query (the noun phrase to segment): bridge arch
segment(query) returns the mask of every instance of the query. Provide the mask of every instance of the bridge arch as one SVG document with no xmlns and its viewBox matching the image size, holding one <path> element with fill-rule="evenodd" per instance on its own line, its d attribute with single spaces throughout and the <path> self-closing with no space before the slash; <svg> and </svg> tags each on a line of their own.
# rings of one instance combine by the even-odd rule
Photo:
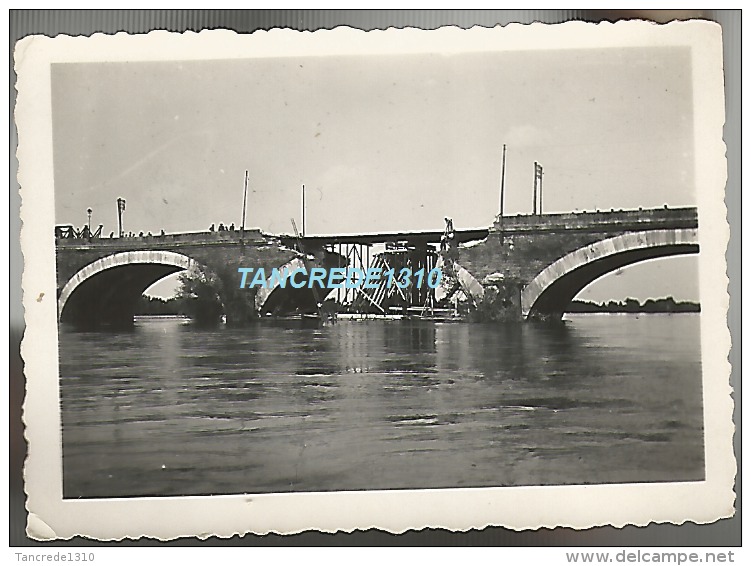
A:
<svg viewBox="0 0 751 566">
<path fill-rule="evenodd" d="M 524 319 L 552 319 L 561 317 L 566 307 L 581 290 L 599 277 L 623 267 L 646 260 L 676 255 L 699 253 L 698 229 L 672 229 L 670 230 L 651 230 L 627 233 L 593 243 L 574 251 L 559 259 L 543 270 L 528 284 L 522 290 L 521 297 L 522 315 Z"/>
<path fill-rule="evenodd" d="M 89 325 L 97 324 L 102 322 L 116 325 L 132 325 L 133 310 L 136 302 L 145 289 L 164 277 L 176 272 L 202 266 L 190 257 L 172 251 L 144 251 L 140 250 L 115 253 L 99 259 L 83 267 L 68 280 L 61 290 L 58 299 L 58 317 L 61 322 L 69 321 Z"/>
</svg>

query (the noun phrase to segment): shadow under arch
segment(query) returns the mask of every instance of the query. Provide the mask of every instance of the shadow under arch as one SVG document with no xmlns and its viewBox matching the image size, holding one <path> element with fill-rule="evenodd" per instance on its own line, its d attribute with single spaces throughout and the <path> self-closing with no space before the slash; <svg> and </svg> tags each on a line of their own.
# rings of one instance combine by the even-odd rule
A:
<svg viewBox="0 0 751 566">
<path fill-rule="evenodd" d="M 280 295 L 284 291 L 288 294 L 292 294 L 296 291 L 301 291 L 291 287 L 288 281 L 284 289 L 280 287 L 280 277 L 268 276 L 265 286 L 258 288 L 255 298 L 255 308 L 258 313 L 263 314 L 271 313 L 280 308 L 281 299 Z M 280 275 L 291 274 L 297 270 L 305 270 L 305 265 L 304 260 L 300 257 L 295 257 L 277 269 Z M 312 292 L 303 290 L 302 292 L 312 296 Z"/>
<path fill-rule="evenodd" d="M 189 257 L 179 253 L 168 251 L 129 251 L 116 253 L 99 259 L 83 267 L 68 280 L 59 293 L 58 302 L 58 318 L 60 322 L 66 322 L 85 327 L 97 327 L 101 326 L 124 327 L 132 326 L 135 307 L 140 296 L 154 283 L 167 276 L 180 271 L 198 268 L 208 271 L 206 267 Z"/>
<path fill-rule="evenodd" d="M 255 298 L 255 309 L 260 316 L 277 315 L 283 315 L 295 313 L 317 313 L 321 305 L 327 305 L 327 297 L 331 290 L 323 284 L 316 284 L 315 290 L 309 286 L 309 281 L 307 272 L 310 267 L 302 256 L 293 258 L 270 273 L 266 279 L 264 286 L 257 287 Z M 322 267 L 327 270 L 333 267 L 340 267 L 346 259 L 332 252 L 324 251 L 324 255 L 314 263 L 315 267 Z M 294 286 L 291 282 L 291 275 L 300 269 L 304 274 L 295 277 L 298 287 Z M 284 285 L 280 282 L 285 276 L 289 276 Z"/>
<path fill-rule="evenodd" d="M 574 251 L 559 259 L 538 274 L 522 291 L 521 301 L 522 307 L 522 318 L 527 319 L 560 319 L 566 307 L 581 290 L 599 277 L 623 267 L 647 260 L 677 255 L 699 253 L 698 229 L 675 229 L 673 230 L 652 230 L 626 233 L 615 237 L 599 241 Z"/>
</svg>

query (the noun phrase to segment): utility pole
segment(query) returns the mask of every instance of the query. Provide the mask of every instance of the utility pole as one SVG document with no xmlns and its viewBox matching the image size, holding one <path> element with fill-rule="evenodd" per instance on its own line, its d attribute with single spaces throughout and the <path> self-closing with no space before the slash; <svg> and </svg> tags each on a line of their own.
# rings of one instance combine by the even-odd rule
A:
<svg viewBox="0 0 751 566">
<path fill-rule="evenodd" d="M 126 201 L 122 197 L 117 199 L 118 223 L 118 229 L 119 237 L 123 237 L 124 233 L 123 228 L 122 214 L 125 209 Z"/>
<path fill-rule="evenodd" d="M 305 186 L 303 183 L 302 188 L 302 234 L 301 232 L 302 237 L 305 237 L 306 231 L 306 221 L 305 190 Z"/>
<path fill-rule="evenodd" d="M 533 215 L 537 215 L 537 188 L 538 176 L 537 174 L 539 165 L 535 160 L 534 165 L 534 177 L 533 200 Z"/>
<path fill-rule="evenodd" d="M 505 183 L 506 156 L 506 144 L 503 144 L 502 163 L 501 179 L 499 216 L 501 231 L 503 227 L 504 203 Z"/>
<path fill-rule="evenodd" d="M 241 234 L 241 239 L 244 235 L 246 216 L 247 190 L 248 192 L 248 170 L 245 171 L 244 192 L 242 215 Z"/>
</svg>

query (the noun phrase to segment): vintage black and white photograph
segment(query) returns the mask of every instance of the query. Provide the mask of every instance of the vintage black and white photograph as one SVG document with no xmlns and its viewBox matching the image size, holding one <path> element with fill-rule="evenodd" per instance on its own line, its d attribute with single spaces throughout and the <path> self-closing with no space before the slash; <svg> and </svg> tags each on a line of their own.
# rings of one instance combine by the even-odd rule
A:
<svg viewBox="0 0 751 566">
<path fill-rule="evenodd" d="M 102 505 L 234 504 L 234 498 L 303 507 L 300 523 L 253 517 L 255 531 L 379 524 L 379 500 L 390 517 L 403 510 L 408 526 L 451 525 L 449 500 L 492 501 L 487 512 L 456 511 L 464 527 L 501 524 L 518 528 L 716 518 L 732 512 L 732 461 L 725 318 L 722 79 L 718 29 L 707 22 L 657 27 L 633 22 L 605 29 L 587 24 L 463 30 L 305 33 L 277 30 L 244 38 L 229 33 L 44 39 L 47 146 L 26 165 L 23 122 L 19 121 L 24 252 L 40 252 L 35 274 L 24 274 L 25 305 L 51 335 L 38 404 L 27 405 L 27 425 L 52 452 L 36 452 L 32 436 L 28 478 L 43 480 L 62 505 Z M 376 513 L 357 520 L 315 522 L 316 511 L 339 507 L 345 493 Z M 33 75 L 19 70 L 19 111 L 34 107 Z M 610 520 L 602 508 L 591 516 L 576 510 L 613 497 L 626 511 Z M 418 512 L 401 509 L 425 497 L 437 497 Z M 662 493 L 678 507 L 656 507 Z M 51 408 L 43 428 L 31 421 Z"/>
</svg>

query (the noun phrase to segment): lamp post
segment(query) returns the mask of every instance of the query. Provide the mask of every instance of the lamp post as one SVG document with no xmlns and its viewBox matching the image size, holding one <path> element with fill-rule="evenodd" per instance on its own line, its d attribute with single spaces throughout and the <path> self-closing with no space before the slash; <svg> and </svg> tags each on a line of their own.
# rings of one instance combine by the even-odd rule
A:
<svg viewBox="0 0 751 566">
<path fill-rule="evenodd" d="M 87 210 L 88 220 L 87 224 L 89 235 L 91 235 L 91 220 L 92 212 L 93 212 L 91 208 L 88 208 Z"/>
</svg>

